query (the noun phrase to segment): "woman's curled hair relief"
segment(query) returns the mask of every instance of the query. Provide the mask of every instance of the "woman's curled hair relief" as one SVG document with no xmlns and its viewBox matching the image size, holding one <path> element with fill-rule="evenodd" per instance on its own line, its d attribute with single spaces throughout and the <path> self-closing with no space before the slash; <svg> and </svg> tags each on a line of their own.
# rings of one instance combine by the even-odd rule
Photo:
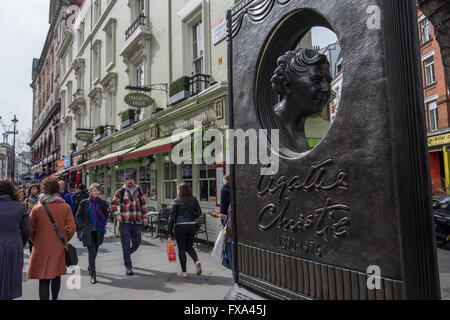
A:
<svg viewBox="0 0 450 320">
<path fill-rule="evenodd" d="M 299 49 L 295 51 L 288 51 L 277 59 L 277 66 L 271 79 L 273 90 L 279 95 L 283 97 L 287 95 L 285 88 L 287 83 L 289 83 L 292 78 L 308 71 L 308 67 L 321 63 L 328 63 L 329 65 L 328 59 L 325 55 L 321 54 L 317 51 L 312 49 Z"/>
</svg>

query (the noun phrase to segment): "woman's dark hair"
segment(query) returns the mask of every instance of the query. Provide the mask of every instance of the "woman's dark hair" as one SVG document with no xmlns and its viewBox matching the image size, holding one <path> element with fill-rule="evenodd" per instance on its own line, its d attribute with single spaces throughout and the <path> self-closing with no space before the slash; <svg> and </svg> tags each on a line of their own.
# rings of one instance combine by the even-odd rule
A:
<svg viewBox="0 0 450 320">
<path fill-rule="evenodd" d="M 326 63 L 329 64 L 327 57 L 312 49 L 299 49 L 295 51 L 289 51 L 277 59 L 277 67 L 274 72 L 273 76 L 271 80 L 273 90 L 281 96 L 286 97 L 285 84 L 290 82 L 292 78 L 308 71 L 308 67 L 322 63 Z"/>
<path fill-rule="evenodd" d="M 27 191 L 27 195 L 28 197 L 31 196 L 31 192 L 33 188 L 37 188 L 38 194 L 40 193 L 40 186 L 36 184 L 35 185 L 31 185 L 28 189 Z"/>
<path fill-rule="evenodd" d="M 10 195 L 13 200 L 15 201 L 19 201 L 17 192 L 15 187 L 13 183 L 9 181 L 0 181 L 0 196 L 3 195 Z"/>
<path fill-rule="evenodd" d="M 40 190 L 43 194 L 52 195 L 59 193 L 59 184 L 57 180 L 52 178 L 46 178 L 41 182 L 40 186 Z"/>
<path fill-rule="evenodd" d="M 178 188 L 178 199 L 184 202 L 188 202 L 192 201 L 196 199 L 193 195 L 193 193 L 191 185 L 188 183 L 187 183 L 184 182 L 180 184 Z"/>
</svg>

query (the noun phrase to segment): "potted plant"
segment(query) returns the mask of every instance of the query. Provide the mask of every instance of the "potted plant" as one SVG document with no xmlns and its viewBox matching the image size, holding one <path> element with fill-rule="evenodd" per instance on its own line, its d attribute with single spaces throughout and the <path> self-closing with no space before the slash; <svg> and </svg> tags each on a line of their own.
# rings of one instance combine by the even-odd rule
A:
<svg viewBox="0 0 450 320">
<path fill-rule="evenodd" d="M 133 109 L 128 109 L 124 111 L 121 116 L 122 121 L 121 126 L 122 129 L 130 126 L 135 123 L 135 110 Z"/>
<path fill-rule="evenodd" d="M 100 140 L 104 137 L 104 133 L 105 127 L 103 126 L 98 126 L 95 130 L 95 138 L 94 136 L 95 141 L 99 141 Z"/>
<path fill-rule="evenodd" d="M 77 146 L 77 144 L 75 143 L 71 143 L 70 146 L 70 151 L 73 152 L 71 153 L 76 152 Z"/>
<path fill-rule="evenodd" d="M 190 97 L 190 90 L 189 92 L 190 84 L 190 79 L 188 76 L 184 76 L 178 79 L 170 85 L 169 104 L 170 105 L 176 104 L 177 103 Z"/>
</svg>

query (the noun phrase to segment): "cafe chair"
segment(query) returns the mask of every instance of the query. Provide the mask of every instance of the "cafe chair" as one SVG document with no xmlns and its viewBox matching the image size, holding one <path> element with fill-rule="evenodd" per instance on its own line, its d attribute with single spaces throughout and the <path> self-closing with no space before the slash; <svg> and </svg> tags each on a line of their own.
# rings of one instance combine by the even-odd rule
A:
<svg viewBox="0 0 450 320">
<path fill-rule="evenodd" d="M 162 209 L 159 213 L 157 223 L 158 226 L 157 233 L 159 236 L 161 241 L 163 241 L 168 234 L 168 228 L 170 213 L 170 209 Z"/>
<path fill-rule="evenodd" d="M 204 233 L 206 234 L 206 239 L 208 247 L 210 246 L 210 242 L 209 242 L 207 229 L 206 222 L 206 215 L 207 214 L 203 213 L 202 214 L 197 220 L 200 226 L 197 230 L 195 237 L 195 241 L 197 246 L 199 245 L 199 240 L 198 235 Z"/>
</svg>

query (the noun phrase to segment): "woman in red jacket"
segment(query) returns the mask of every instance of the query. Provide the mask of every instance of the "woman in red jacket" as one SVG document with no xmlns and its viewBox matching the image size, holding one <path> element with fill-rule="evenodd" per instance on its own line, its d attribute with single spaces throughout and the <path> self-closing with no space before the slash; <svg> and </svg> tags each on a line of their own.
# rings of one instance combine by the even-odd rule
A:
<svg viewBox="0 0 450 320">
<path fill-rule="evenodd" d="M 61 282 L 61 276 L 67 274 L 67 270 L 65 262 L 65 249 L 52 224 L 43 204 L 47 205 L 58 227 L 65 239 L 66 243 L 70 241 L 76 230 L 74 219 L 71 209 L 58 195 L 59 189 L 58 181 L 47 177 L 41 184 L 41 188 L 40 203 L 33 208 L 30 215 L 31 230 L 30 239 L 34 244 L 29 266 L 27 277 L 29 279 L 39 279 L 39 290 L 40 300 L 50 300 L 50 286 L 51 284 L 52 299 L 57 300 L 59 293 Z"/>
</svg>

